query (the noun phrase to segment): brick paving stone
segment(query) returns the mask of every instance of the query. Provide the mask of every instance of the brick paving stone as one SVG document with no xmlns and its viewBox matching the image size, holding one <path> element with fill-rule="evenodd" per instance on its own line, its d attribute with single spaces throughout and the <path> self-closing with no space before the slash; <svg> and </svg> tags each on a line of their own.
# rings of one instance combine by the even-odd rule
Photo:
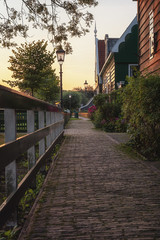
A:
<svg viewBox="0 0 160 240">
<path fill-rule="evenodd" d="M 95 130 L 91 122 L 82 120 L 71 121 L 65 132 L 66 138 L 61 148 L 59 156 L 55 163 L 51 168 L 41 194 L 25 225 L 18 240 L 42 240 L 46 239 L 69 240 L 133 240 L 160 240 L 160 170 L 154 171 L 150 164 L 141 160 L 131 158 L 119 151 L 115 147 L 116 142 L 122 142 L 122 138 L 118 135 L 114 134 L 113 139 L 111 134 Z M 126 135 L 124 139 L 126 141 Z"/>
</svg>

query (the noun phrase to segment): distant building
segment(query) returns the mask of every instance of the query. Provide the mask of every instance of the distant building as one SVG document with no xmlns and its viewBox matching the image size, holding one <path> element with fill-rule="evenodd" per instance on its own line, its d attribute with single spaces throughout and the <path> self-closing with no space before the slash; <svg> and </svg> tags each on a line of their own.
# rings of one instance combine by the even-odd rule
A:
<svg viewBox="0 0 160 240">
<path fill-rule="evenodd" d="M 95 35 L 96 41 L 96 71 L 97 89 L 101 92 L 105 93 L 109 93 L 118 88 L 124 85 L 126 80 L 126 75 L 131 76 L 134 74 L 134 70 L 138 65 L 138 31 L 137 16 L 134 19 L 119 39 L 117 38 L 109 38 L 107 34 L 105 36 L 105 40 L 102 40 L 98 40 Z M 102 44 L 103 43 L 100 49 L 99 44 Z"/>
<path fill-rule="evenodd" d="M 102 68 L 105 62 L 105 60 L 108 56 L 110 53 L 112 48 L 115 44 L 117 42 L 118 38 L 109 38 L 108 34 L 105 35 L 105 39 L 103 40 L 99 40 L 97 37 L 97 30 L 95 26 L 95 29 L 95 63 L 95 77 L 96 91 L 97 93 L 101 93 L 102 91 L 102 86 L 103 82 L 101 77 L 100 74 Z"/>
<path fill-rule="evenodd" d="M 132 1 L 137 1 L 138 12 L 139 34 L 139 61 L 140 71 L 143 73 L 160 73 L 160 0 L 134 0 Z"/>
</svg>

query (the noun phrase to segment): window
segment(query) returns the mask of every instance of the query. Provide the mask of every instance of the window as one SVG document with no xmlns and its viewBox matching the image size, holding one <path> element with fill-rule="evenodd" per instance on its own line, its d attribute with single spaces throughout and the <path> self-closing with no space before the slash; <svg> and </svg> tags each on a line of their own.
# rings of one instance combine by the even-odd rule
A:
<svg viewBox="0 0 160 240">
<path fill-rule="evenodd" d="M 153 11 L 151 10 L 149 14 L 149 55 L 150 59 L 152 59 L 154 54 L 154 22 L 153 15 Z"/>
<path fill-rule="evenodd" d="M 154 33 L 154 53 L 158 52 L 157 51 L 158 43 L 158 31 Z"/>
<path fill-rule="evenodd" d="M 128 69 L 128 76 L 130 77 L 134 76 L 132 77 L 136 77 L 136 74 L 138 70 L 138 64 L 129 64 Z"/>
</svg>

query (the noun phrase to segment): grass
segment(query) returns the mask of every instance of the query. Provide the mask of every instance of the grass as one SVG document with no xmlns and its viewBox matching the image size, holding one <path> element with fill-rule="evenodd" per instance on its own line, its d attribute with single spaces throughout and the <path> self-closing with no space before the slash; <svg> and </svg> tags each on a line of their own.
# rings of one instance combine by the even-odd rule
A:
<svg viewBox="0 0 160 240">
<path fill-rule="evenodd" d="M 131 145 L 127 144 L 122 143 L 124 144 L 119 144 L 115 146 L 116 148 L 126 154 L 130 157 L 135 158 L 133 159 L 137 159 L 137 158 L 142 160 L 146 160 L 146 158 L 140 154 L 134 149 L 133 148 Z"/>
<path fill-rule="evenodd" d="M 71 118 L 69 119 L 71 120 L 81 120 L 78 118 L 73 117 Z"/>
<path fill-rule="evenodd" d="M 5 140 L 4 139 L 4 133 L 0 133 L 0 145 L 4 144 Z M 17 136 L 17 138 L 21 137 L 27 134 L 25 133 L 18 133 Z"/>
</svg>

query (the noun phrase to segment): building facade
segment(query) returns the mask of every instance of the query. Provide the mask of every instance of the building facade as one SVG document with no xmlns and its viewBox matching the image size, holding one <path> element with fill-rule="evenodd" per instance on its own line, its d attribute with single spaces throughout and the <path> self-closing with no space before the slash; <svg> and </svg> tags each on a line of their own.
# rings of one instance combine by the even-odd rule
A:
<svg viewBox="0 0 160 240">
<path fill-rule="evenodd" d="M 139 62 L 140 72 L 143 73 L 156 73 L 160 74 L 160 0 L 134 0 L 132 1 L 137 1 L 138 12 L 139 34 Z"/>
<path fill-rule="evenodd" d="M 138 30 L 137 17 L 134 18 L 134 19 L 119 39 L 116 39 L 116 41 L 106 56 L 106 58 L 102 68 L 99 74 L 100 78 L 102 82 L 102 92 L 105 93 L 110 93 L 116 89 L 123 86 L 126 82 L 126 76 L 132 76 L 134 73 L 134 69 L 137 68 L 138 64 Z"/>
<path fill-rule="evenodd" d="M 102 69 L 106 59 L 109 55 L 111 51 L 113 46 L 114 46 L 118 39 L 119 38 L 109 38 L 108 34 L 106 34 L 104 40 L 99 40 L 97 37 L 97 31 L 95 26 L 95 32 L 94 30 L 95 36 L 95 82 L 97 95 L 98 93 L 102 93 L 103 80 L 101 76 L 100 77 L 100 73 Z"/>
</svg>

